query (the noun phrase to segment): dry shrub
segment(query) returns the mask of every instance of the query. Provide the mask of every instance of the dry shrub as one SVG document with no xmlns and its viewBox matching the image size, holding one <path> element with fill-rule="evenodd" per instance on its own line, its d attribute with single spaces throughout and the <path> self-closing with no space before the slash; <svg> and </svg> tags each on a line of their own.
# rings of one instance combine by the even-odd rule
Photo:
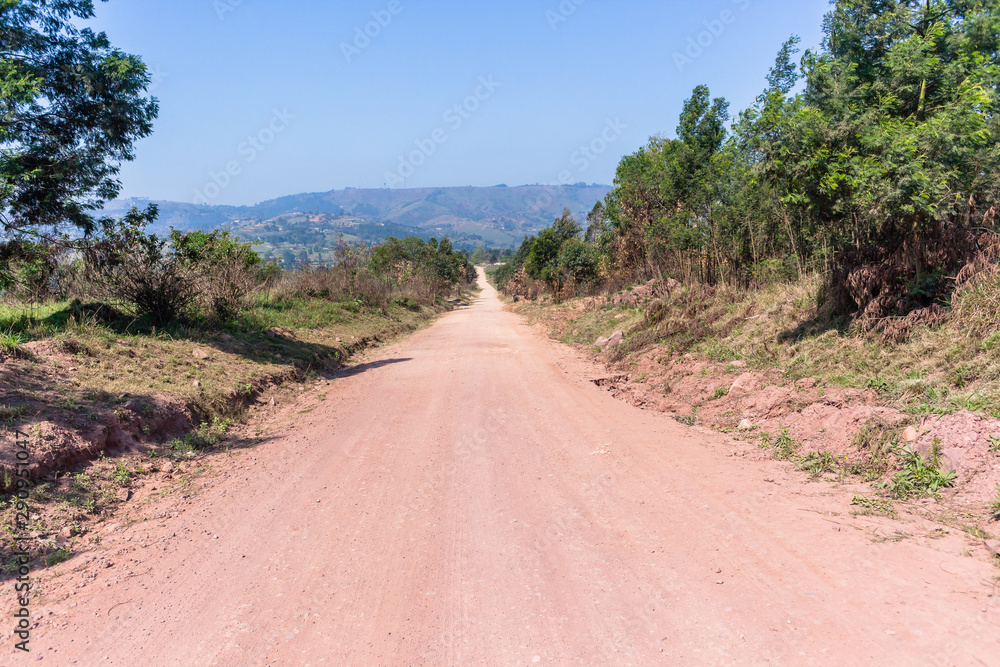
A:
<svg viewBox="0 0 1000 667">
<path fill-rule="evenodd" d="M 308 266 L 285 273 L 275 289 L 275 294 L 280 298 L 300 297 L 328 299 L 334 301 L 350 301 L 361 300 L 365 306 L 376 308 L 384 308 L 392 297 L 392 287 L 387 281 L 365 269 L 354 269 L 340 265 L 331 267 L 320 267 Z"/>
<path fill-rule="evenodd" d="M 840 259 L 840 268 L 832 274 L 831 287 L 834 306 L 839 312 L 852 315 L 861 332 L 879 336 L 883 344 L 904 342 L 916 326 L 938 326 L 947 321 L 950 312 L 941 304 L 946 303 L 954 288 L 955 274 L 978 255 L 978 239 L 966 229 L 941 227 L 924 236 L 908 238 L 891 247 L 864 247 L 844 254 Z"/>
<path fill-rule="evenodd" d="M 953 311 L 963 331 L 970 335 L 985 338 L 1000 330 L 1000 235 L 989 233 L 978 237 L 977 244 L 979 251 L 971 262 L 959 272 L 957 279 L 958 287 L 953 299 Z"/>
<path fill-rule="evenodd" d="M 679 283 L 672 285 L 665 297 L 647 304 L 644 320 L 628 331 L 629 342 L 612 350 L 609 358 L 613 362 L 621 361 L 629 355 L 640 351 L 661 341 L 668 342 L 675 353 L 684 353 L 705 340 L 714 338 L 721 339 L 730 335 L 740 320 L 730 311 L 730 306 L 741 298 L 741 293 L 731 288 L 719 285 L 714 286 L 698 283 L 688 285 Z"/>
<path fill-rule="evenodd" d="M 540 295 L 546 291 L 547 287 L 545 283 L 541 281 L 535 280 L 529 277 L 526 271 L 522 268 L 507 281 L 504 287 L 503 291 L 507 296 L 518 297 L 533 301 L 538 299 Z"/>
</svg>

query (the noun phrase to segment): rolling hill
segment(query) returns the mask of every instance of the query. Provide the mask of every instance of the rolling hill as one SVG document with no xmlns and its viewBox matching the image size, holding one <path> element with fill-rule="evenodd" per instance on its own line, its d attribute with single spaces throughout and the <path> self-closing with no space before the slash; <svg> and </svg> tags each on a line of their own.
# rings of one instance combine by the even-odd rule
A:
<svg viewBox="0 0 1000 667">
<path fill-rule="evenodd" d="M 610 186 L 581 184 L 567 186 L 459 187 L 409 189 L 347 189 L 287 196 L 250 206 L 215 206 L 141 199 L 123 199 L 111 203 L 104 209 L 108 215 L 120 215 L 132 207 L 156 203 L 160 208 L 160 217 L 153 230 L 230 228 L 243 237 L 266 243 L 275 252 L 281 252 L 286 245 L 322 246 L 332 237 L 342 233 L 348 238 L 377 242 L 389 236 L 449 237 L 458 248 L 489 247 L 516 247 L 523 238 L 547 226 L 568 207 L 581 222 L 597 201 L 603 200 Z M 292 242 L 292 238 L 307 239 L 306 243 Z"/>
</svg>

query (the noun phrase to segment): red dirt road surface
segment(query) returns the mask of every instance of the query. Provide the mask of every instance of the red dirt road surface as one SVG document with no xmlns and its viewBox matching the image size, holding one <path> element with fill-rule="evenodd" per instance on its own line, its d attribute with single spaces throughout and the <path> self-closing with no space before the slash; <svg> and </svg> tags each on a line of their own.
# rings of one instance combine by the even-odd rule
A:
<svg viewBox="0 0 1000 667">
<path fill-rule="evenodd" d="M 955 529 L 937 540 L 933 522 L 910 518 L 906 524 L 851 515 L 851 489 L 809 481 L 789 463 L 741 461 L 727 436 L 682 426 L 662 413 L 646 412 L 616 400 L 590 381 L 600 372 L 575 352 L 541 336 L 505 310 L 486 282 L 480 299 L 403 341 L 381 350 L 355 373 L 302 399 L 316 404 L 311 413 L 296 405 L 280 436 L 222 460 L 228 472 L 178 510 L 109 533 L 95 551 L 61 564 L 45 579 L 29 656 L 17 655 L 7 635 L 3 664 L 116 665 L 329 665 L 333 666 L 490 665 L 1000 665 L 1000 611 L 995 566 L 966 554 L 968 539 Z"/>
</svg>

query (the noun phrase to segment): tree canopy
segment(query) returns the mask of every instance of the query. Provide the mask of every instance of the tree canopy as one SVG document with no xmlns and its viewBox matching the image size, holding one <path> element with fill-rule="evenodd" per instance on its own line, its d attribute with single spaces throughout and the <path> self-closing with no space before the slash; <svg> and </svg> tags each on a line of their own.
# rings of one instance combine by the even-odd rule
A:
<svg viewBox="0 0 1000 667">
<path fill-rule="evenodd" d="M 683 107 L 675 138 L 653 137 L 645 147 L 621 160 L 598 227 L 587 234 L 601 251 L 604 273 L 629 281 L 668 275 L 682 279 L 747 284 L 797 275 L 810 268 L 823 271 L 841 307 L 877 317 L 897 315 L 947 299 L 950 278 L 976 253 L 978 233 L 996 231 L 997 192 L 1000 187 L 1000 130 L 997 111 L 1000 76 L 1000 0 L 837 0 L 823 22 L 824 42 L 818 51 L 806 51 L 797 64 L 799 39 L 793 36 L 780 49 L 760 97 L 727 128 L 728 104 L 699 85 Z"/>
<path fill-rule="evenodd" d="M 68 225 L 86 234 L 96 230 L 95 214 L 105 202 L 116 197 L 121 187 L 117 177 L 121 163 L 134 158 L 134 142 L 150 134 L 159 109 L 156 100 L 145 95 L 151 76 L 140 58 L 113 47 L 105 33 L 77 27 L 79 21 L 94 17 L 93 0 L 0 0 L 0 223 L 5 238 L 40 234 L 40 230 L 57 231 Z"/>
</svg>

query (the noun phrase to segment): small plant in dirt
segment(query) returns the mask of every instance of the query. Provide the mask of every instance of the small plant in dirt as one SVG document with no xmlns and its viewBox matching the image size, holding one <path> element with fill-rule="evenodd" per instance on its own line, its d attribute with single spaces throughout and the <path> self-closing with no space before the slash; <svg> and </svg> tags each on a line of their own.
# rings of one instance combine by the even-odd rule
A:
<svg viewBox="0 0 1000 667">
<path fill-rule="evenodd" d="M 696 415 L 674 415 L 674 420 L 686 426 L 694 426 L 696 422 Z"/>
<path fill-rule="evenodd" d="M 837 471 L 837 465 L 836 458 L 828 452 L 810 452 L 799 460 L 798 467 L 807 472 L 814 478 L 818 478 L 827 473 L 833 473 Z"/>
<path fill-rule="evenodd" d="M 988 506 L 991 516 L 992 521 L 1000 521 L 1000 484 L 996 488 L 994 501 Z"/>
<path fill-rule="evenodd" d="M 990 447 L 990 451 L 996 453 L 1000 454 L 1000 436 L 996 435 L 990 435 L 989 438 Z"/>
<path fill-rule="evenodd" d="M 170 443 L 169 447 L 178 453 L 185 454 L 211 449 L 221 440 L 232 424 L 232 420 L 215 418 L 210 422 L 204 424 L 181 438 L 177 438 Z"/>
<path fill-rule="evenodd" d="M 0 352 L 12 355 L 19 355 L 22 351 L 20 346 L 25 342 L 21 334 L 10 331 L 0 331 Z"/>
<path fill-rule="evenodd" d="M 868 481 L 874 481 L 880 479 L 891 469 L 894 453 L 898 448 L 897 436 L 893 427 L 877 417 L 867 421 L 852 439 L 853 444 L 862 456 L 861 461 L 853 466 L 849 472 L 863 477 Z"/>
<path fill-rule="evenodd" d="M 130 486 L 132 478 L 131 476 L 131 472 L 121 461 L 116 464 L 115 470 L 112 476 L 112 481 L 118 486 L 124 488 Z"/>
<path fill-rule="evenodd" d="M 892 384 L 889 380 L 877 376 L 873 378 L 868 378 L 865 382 L 865 387 L 876 391 L 881 395 L 888 395 L 892 393 L 894 388 Z"/>
<path fill-rule="evenodd" d="M 46 556 L 45 559 L 46 565 L 50 567 L 66 561 L 72 557 L 72 552 L 65 548 L 60 548 Z"/>
<path fill-rule="evenodd" d="M 906 499 L 912 496 L 936 495 L 944 488 L 953 487 L 955 480 L 955 472 L 943 472 L 939 469 L 938 442 L 934 442 L 930 458 L 926 459 L 919 453 L 906 447 L 898 454 L 903 462 L 903 468 L 888 482 L 884 486 L 892 496 L 901 499 Z"/>
<path fill-rule="evenodd" d="M 884 499 L 872 498 L 859 494 L 855 494 L 852 499 L 851 505 L 859 508 L 858 510 L 854 510 L 853 514 L 858 515 L 872 515 L 885 516 L 893 518 L 897 515 L 891 501 Z"/>
<path fill-rule="evenodd" d="M 774 441 L 773 446 L 775 449 L 775 458 L 782 460 L 787 460 L 792 459 L 795 455 L 799 445 L 789 434 L 789 432 L 786 428 Z"/>
<path fill-rule="evenodd" d="M 987 540 L 992 538 L 992 535 L 977 525 L 969 524 L 962 527 L 963 531 L 971 537 L 978 540 Z"/>
</svg>

